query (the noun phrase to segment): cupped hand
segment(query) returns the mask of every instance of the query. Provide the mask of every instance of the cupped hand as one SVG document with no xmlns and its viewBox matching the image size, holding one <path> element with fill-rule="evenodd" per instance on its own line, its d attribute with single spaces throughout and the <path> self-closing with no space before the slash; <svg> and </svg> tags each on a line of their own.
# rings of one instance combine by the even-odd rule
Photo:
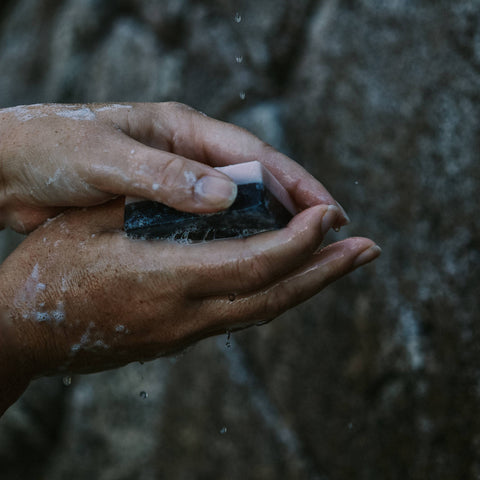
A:
<svg viewBox="0 0 480 480">
<path fill-rule="evenodd" d="M 256 160 L 265 164 L 290 193 L 299 210 L 322 204 L 338 205 L 325 188 L 299 165 L 243 129 L 211 118 L 185 105 L 174 103 L 143 104 L 75 105 L 46 104 L 16 107 L 0 110 L 0 227 L 7 226 L 21 232 L 29 232 L 66 208 L 100 205 L 119 195 L 143 197 L 162 202 L 180 210 L 204 213 L 218 211 L 228 207 L 235 198 L 236 188 L 229 178 L 211 167 Z M 348 221 L 342 210 L 335 226 L 341 226 Z"/>
<path fill-rule="evenodd" d="M 322 205 L 308 208 L 293 218 L 286 228 L 243 239 L 223 240 L 200 244 L 180 244 L 172 242 L 131 240 L 121 230 L 123 215 L 123 199 L 119 198 L 101 206 L 66 211 L 32 232 L 0 267 L 0 305 L 4 313 L 0 318 L 0 336 L 3 340 L 2 363 L 5 369 L 26 378 L 61 372 L 91 372 L 111 368 L 134 361 L 151 359 L 174 352 L 204 337 L 270 320 L 289 308 L 307 299 L 336 279 L 378 256 L 379 250 L 372 241 L 364 238 L 350 238 L 319 250 L 325 232 L 342 217 L 338 207 Z"/>
</svg>

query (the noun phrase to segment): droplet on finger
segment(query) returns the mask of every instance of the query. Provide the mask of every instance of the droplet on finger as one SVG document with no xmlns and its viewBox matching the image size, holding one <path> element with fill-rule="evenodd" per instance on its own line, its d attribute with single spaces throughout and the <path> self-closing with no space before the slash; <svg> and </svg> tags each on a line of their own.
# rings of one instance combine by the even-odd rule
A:
<svg viewBox="0 0 480 480">
<path fill-rule="evenodd" d="M 337 206 L 333 205 L 329 205 L 323 216 L 321 226 L 322 232 L 324 236 L 327 233 L 329 229 L 336 226 L 336 223 L 340 214 L 340 210 Z"/>
</svg>

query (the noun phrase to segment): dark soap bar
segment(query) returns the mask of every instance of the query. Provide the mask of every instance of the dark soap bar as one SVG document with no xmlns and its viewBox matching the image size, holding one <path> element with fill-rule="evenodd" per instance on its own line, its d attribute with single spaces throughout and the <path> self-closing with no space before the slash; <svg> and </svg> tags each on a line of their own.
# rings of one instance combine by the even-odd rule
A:
<svg viewBox="0 0 480 480">
<path fill-rule="evenodd" d="M 238 186 L 238 191 L 236 199 L 230 208 L 221 212 L 210 214 L 197 214 L 179 211 L 160 203 L 145 200 L 127 204 L 125 208 L 125 230 L 129 237 L 151 239 L 166 239 L 190 241 L 206 241 L 215 239 L 235 237 L 244 237 L 270 230 L 284 228 L 293 216 L 285 207 L 266 187 L 264 183 L 251 183 Z"/>
<path fill-rule="evenodd" d="M 273 175 L 258 160 L 216 168 L 229 177 L 237 184 L 238 191 L 236 199 L 229 209 L 214 214 L 198 214 L 181 212 L 163 204 L 143 199 L 127 199 L 125 210 L 125 220 L 124 225 L 126 233 L 133 238 L 158 239 L 169 239 L 188 242 L 208 241 L 213 239 L 243 237 L 285 227 L 296 211 L 295 207 L 288 193 Z"/>
</svg>

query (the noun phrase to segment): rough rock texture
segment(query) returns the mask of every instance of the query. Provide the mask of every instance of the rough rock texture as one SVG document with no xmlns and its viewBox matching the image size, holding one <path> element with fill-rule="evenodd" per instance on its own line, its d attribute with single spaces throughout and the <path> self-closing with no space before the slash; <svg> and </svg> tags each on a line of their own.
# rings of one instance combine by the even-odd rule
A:
<svg viewBox="0 0 480 480">
<path fill-rule="evenodd" d="M 38 380 L 0 422 L 0 468 L 2 480 L 25 478 L 72 479 L 332 479 L 476 479 L 480 474 L 480 227 L 477 215 L 480 186 L 480 3 L 472 0 L 409 1 L 391 0 L 163 0 L 67 0 L 3 1 L 0 7 L 0 107 L 38 102 L 143 101 L 180 100 L 219 118 L 242 124 L 303 164 L 327 185 L 355 221 L 331 240 L 350 234 L 370 235 L 385 251 L 376 265 L 363 269 L 329 287 L 320 295 L 268 325 L 226 337 L 204 341 L 174 361 L 164 360 L 74 379 L 68 388 L 58 379 Z"/>
</svg>

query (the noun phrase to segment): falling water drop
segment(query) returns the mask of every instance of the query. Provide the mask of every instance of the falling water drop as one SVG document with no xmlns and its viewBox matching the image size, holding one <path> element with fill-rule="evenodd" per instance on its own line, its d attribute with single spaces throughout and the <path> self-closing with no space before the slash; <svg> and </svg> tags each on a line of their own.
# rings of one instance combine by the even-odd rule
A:
<svg viewBox="0 0 480 480">
<path fill-rule="evenodd" d="M 227 337 L 225 347 L 228 349 L 232 348 L 231 347 L 231 340 L 230 342 L 231 336 L 231 331 L 229 330 L 227 330 Z"/>
<path fill-rule="evenodd" d="M 246 94 L 243 90 L 239 95 L 241 100 L 245 100 Z"/>
<path fill-rule="evenodd" d="M 142 399 L 147 399 L 148 397 L 148 393 L 144 391 L 141 391 L 139 395 Z"/>
<path fill-rule="evenodd" d="M 336 233 L 340 232 L 340 229 L 342 229 L 338 226 L 334 226 L 333 229 Z"/>
<path fill-rule="evenodd" d="M 236 11 L 234 19 L 236 23 L 240 23 L 242 21 L 242 17 L 240 13 Z"/>
<path fill-rule="evenodd" d="M 241 63 L 243 62 L 243 56 L 240 55 L 235 57 L 236 62 L 240 64 Z"/>
<path fill-rule="evenodd" d="M 72 382 L 72 377 L 70 376 L 65 376 L 62 378 L 62 382 L 64 386 L 70 386 Z"/>
<path fill-rule="evenodd" d="M 359 183 L 357 179 L 354 183 L 356 185 L 360 184 Z"/>
<path fill-rule="evenodd" d="M 227 433 L 227 428 L 228 427 L 224 426 L 220 429 L 220 434 L 222 434 L 223 435 Z"/>
</svg>

